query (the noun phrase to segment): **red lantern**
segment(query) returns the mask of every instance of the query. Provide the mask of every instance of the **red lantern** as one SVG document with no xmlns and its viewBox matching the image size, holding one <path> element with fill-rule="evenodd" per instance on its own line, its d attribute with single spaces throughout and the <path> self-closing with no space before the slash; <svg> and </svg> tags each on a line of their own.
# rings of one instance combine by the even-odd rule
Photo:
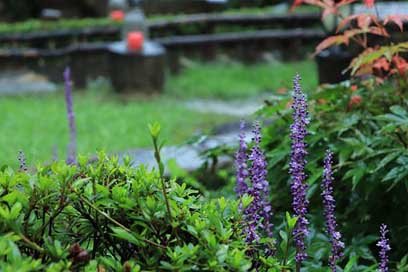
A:
<svg viewBox="0 0 408 272">
<path fill-rule="evenodd" d="M 110 18 L 114 21 L 118 22 L 122 22 L 124 19 L 125 15 L 123 11 L 121 10 L 114 10 L 110 12 Z"/>
<path fill-rule="evenodd" d="M 129 32 L 127 36 L 127 44 L 128 50 L 134 51 L 138 51 L 142 49 L 144 40 L 144 36 L 142 32 L 136 31 L 132 32 Z"/>
</svg>

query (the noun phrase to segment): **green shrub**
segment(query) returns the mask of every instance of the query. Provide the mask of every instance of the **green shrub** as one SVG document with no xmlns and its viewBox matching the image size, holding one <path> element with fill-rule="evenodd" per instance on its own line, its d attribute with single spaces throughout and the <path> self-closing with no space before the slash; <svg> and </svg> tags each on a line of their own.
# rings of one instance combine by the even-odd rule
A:
<svg viewBox="0 0 408 272">
<path fill-rule="evenodd" d="M 324 87 L 308 96 L 311 114 L 310 133 L 307 139 L 309 153 L 307 170 L 309 177 L 311 208 L 313 214 L 320 214 L 321 199 L 319 187 L 321 178 L 321 166 L 327 147 L 335 153 L 335 176 L 338 186 L 335 191 L 339 209 L 338 221 L 348 241 L 354 240 L 356 232 L 363 235 L 376 234 L 381 221 L 392 226 L 393 246 L 393 253 L 399 257 L 406 255 L 408 228 L 408 217 L 404 216 L 408 206 L 406 201 L 408 169 L 407 137 L 408 133 L 407 93 L 403 90 L 395 91 L 395 86 L 387 85 L 374 87 L 368 80 L 364 85 L 350 87 L 350 83 Z M 288 106 L 291 97 L 282 96 L 280 100 L 263 109 L 263 115 L 267 117 L 276 117 L 270 126 L 266 127 L 264 132 L 265 146 L 267 150 L 268 162 L 273 205 L 278 210 L 286 210 L 290 209 L 288 168 L 290 147 L 289 128 L 291 121 L 291 112 Z"/>
<path fill-rule="evenodd" d="M 102 271 L 102 267 L 109 271 L 137 271 L 141 268 L 152 271 L 165 270 L 188 271 L 198 270 L 221 271 L 247 271 L 251 266 L 251 261 L 246 254 L 248 247 L 243 241 L 240 225 L 241 216 L 238 210 L 239 201 L 228 201 L 222 198 L 210 201 L 204 200 L 197 192 L 171 180 L 166 183 L 171 217 L 168 216 L 160 176 L 156 171 L 147 171 L 143 166 L 136 169 L 131 167 L 128 159 L 120 166 L 117 158 L 108 159 L 104 154 L 100 154 L 97 164 L 88 165 L 86 158 L 81 158 L 78 166 L 69 166 L 62 162 L 39 168 L 35 174 L 16 172 L 9 168 L 2 168 L 0 175 L 0 271 L 9 271 L 17 267 L 22 271 L 44 270 L 49 271 L 64 271 L 68 269 L 86 271 Z"/>
</svg>

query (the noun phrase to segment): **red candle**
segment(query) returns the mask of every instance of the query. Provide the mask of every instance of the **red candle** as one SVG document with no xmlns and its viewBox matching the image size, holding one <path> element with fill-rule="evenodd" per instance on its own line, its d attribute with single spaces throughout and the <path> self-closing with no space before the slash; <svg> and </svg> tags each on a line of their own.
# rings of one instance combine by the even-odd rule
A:
<svg viewBox="0 0 408 272">
<path fill-rule="evenodd" d="M 114 21 L 118 22 L 122 22 L 124 19 L 125 15 L 123 11 L 121 10 L 114 10 L 110 12 L 110 18 Z"/>
<path fill-rule="evenodd" d="M 144 39 L 143 33 L 138 31 L 133 31 L 135 32 L 129 32 L 127 36 L 127 44 L 128 50 L 134 51 L 138 51 L 141 50 L 143 45 Z"/>
</svg>

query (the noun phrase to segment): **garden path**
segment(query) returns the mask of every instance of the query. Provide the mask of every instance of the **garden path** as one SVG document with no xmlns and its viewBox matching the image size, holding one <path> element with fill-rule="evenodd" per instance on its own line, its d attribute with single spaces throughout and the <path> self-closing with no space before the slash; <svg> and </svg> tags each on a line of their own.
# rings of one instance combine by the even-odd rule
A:
<svg viewBox="0 0 408 272">
<path fill-rule="evenodd" d="M 208 150 L 223 146 L 233 147 L 237 145 L 238 141 L 239 127 L 239 122 L 232 122 L 217 127 L 213 129 L 214 136 L 202 137 L 193 144 L 177 146 L 170 146 L 162 148 L 162 160 L 167 164 L 170 160 L 174 159 L 179 167 L 189 172 L 199 169 L 206 160 L 201 154 Z M 261 96 L 256 98 L 252 98 L 245 100 L 235 100 L 231 101 L 221 100 L 212 100 L 198 99 L 185 102 L 186 107 L 202 113 L 213 113 L 227 115 L 242 118 L 250 116 L 262 107 L 263 101 L 271 96 Z M 156 166 L 152 149 L 132 149 L 118 155 L 122 160 L 124 156 L 130 156 L 134 166 L 142 164 L 146 165 L 149 169 Z M 221 156 L 218 161 L 218 166 L 221 167 L 232 163 L 231 157 L 227 156 Z M 247 126 L 247 141 L 251 141 L 250 133 L 251 127 Z"/>
<path fill-rule="evenodd" d="M 15 70 L 11 71 L 0 73 L 0 94 L 2 95 L 30 93 L 44 93 L 55 92 L 57 89 L 56 85 L 47 80 L 44 76 L 28 71 L 24 70 Z"/>
<path fill-rule="evenodd" d="M 165 164 L 174 159 L 178 166 L 184 170 L 191 172 L 200 168 L 205 161 L 205 159 L 201 154 L 207 150 L 225 145 L 229 147 L 236 146 L 238 142 L 239 126 L 239 122 L 235 122 L 216 128 L 215 131 L 219 131 L 222 133 L 207 137 L 203 137 L 193 144 L 178 146 L 169 146 L 162 149 L 161 155 L 162 159 Z M 132 149 L 118 155 L 121 160 L 126 156 L 129 156 L 132 160 L 132 165 L 137 166 L 143 164 L 149 169 L 156 167 L 156 162 L 154 158 L 153 150 L 149 149 Z M 232 163 L 231 157 L 225 156 L 220 156 L 218 163 L 219 167 Z M 251 141 L 250 130 L 249 125 L 248 128 L 246 140 Z"/>
</svg>

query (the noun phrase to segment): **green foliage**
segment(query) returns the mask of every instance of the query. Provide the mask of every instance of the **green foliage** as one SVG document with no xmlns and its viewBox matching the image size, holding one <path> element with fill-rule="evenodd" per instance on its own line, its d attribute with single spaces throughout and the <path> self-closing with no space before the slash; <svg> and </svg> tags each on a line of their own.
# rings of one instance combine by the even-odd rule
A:
<svg viewBox="0 0 408 272">
<path fill-rule="evenodd" d="M 224 271 L 294 271 L 293 230 L 298 219 L 286 213 L 283 224 L 278 227 L 279 238 L 261 238 L 259 242 L 252 244 L 245 242 L 246 222 L 242 212 L 254 199 L 246 193 L 240 200 L 229 200 L 224 198 L 210 199 L 204 197 L 184 183 L 178 183 L 173 179 L 163 177 L 163 171 L 147 171 L 144 167 L 132 168 L 128 157 L 120 164 L 118 158 L 109 158 L 101 152 L 96 163 L 89 164 L 86 157 L 78 157 L 78 165 L 66 165 L 64 161 L 46 166 L 38 167 L 36 173 L 14 172 L 9 166 L 0 169 L 0 271 L 51 271 Z M 319 262 L 328 252 L 328 240 L 312 228 L 309 248 L 313 258 L 305 264 L 303 271 L 326 271 L 325 265 Z M 371 237 L 366 237 L 350 244 L 346 256 L 352 256 L 343 271 L 375 271 L 375 266 L 358 265 L 358 259 L 374 260 L 365 245 L 364 238 L 372 242 Z M 156 161 L 161 167 L 159 140 L 160 126 L 156 123 L 149 126 L 156 152 Z M 399 271 L 405 271 L 406 257 L 398 264 Z M 265 247 L 276 253 L 272 256 Z"/>
<path fill-rule="evenodd" d="M 85 93 L 74 93 L 74 106 L 78 136 L 78 153 L 91 156 L 97 150 L 106 150 L 110 152 L 124 151 L 130 148 L 151 146 L 151 141 L 144 128 L 146 124 L 155 121 L 165 124 L 162 129 L 162 135 L 169 145 L 181 143 L 190 138 L 198 128 L 204 133 L 216 125 L 230 121 L 231 117 L 214 114 L 202 114 L 186 108 L 183 103 L 186 99 L 203 98 L 240 98 L 260 94 L 266 91 L 274 91 L 282 86 L 289 87 L 290 78 L 297 69 L 304 72 L 309 78 L 305 85 L 312 89 L 318 84 L 313 62 L 300 62 L 288 64 L 279 63 L 254 65 L 249 68 L 239 64 L 230 66 L 226 63 L 218 63 L 191 67 L 176 76 L 169 76 L 164 97 L 136 97 L 125 100 L 109 93 L 109 88 L 105 85 L 96 83 L 89 86 Z M 54 95 L 14 97 L 3 97 L 0 101 L 0 107 L 4 112 L 0 117 L 0 150 L 2 154 L 0 164 L 6 164 L 17 167 L 17 153 L 19 149 L 24 150 L 29 165 L 35 165 L 42 162 L 51 160 L 54 146 L 57 146 L 60 156 L 65 157 L 68 138 L 68 126 L 66 122 L 66 111 L 62 92 Z M 288 81 L 283 83 L 284 79 Z"/>
<path fill-rule="evenodd" d="M 162 136 L 167 140 L 169 145 L 182 143 L 191 137 L 198 128 L 204 133 L 214 126 L 231 120 L 231 118 L 216 114 L 204 113 L 199 113 L 185 107 L 182 102 L 171 97 L 154 97 L 149 99 L 142 97 L 131 98 L 125 101 L 114 95 L 103 94 L 101 87 L 97 91 L 87 88 L 86 93 L 74 93 L 74 104 L 76 123 L 78 135 L 78 149 L 80 154 L 93 155 L 98 150 L 107 150 L 111 152 L 125 151 L 134 148 L 151 146 L 151 141 L 147 132 L 146 124 L 156 120 L 167 125 L 162 128 Z M 6 164 L 17 167 L 17 153 L 19 149 L 25 150 L 28 166 L 33 166 L 40 162 L 48 161 L 52 159 L 53 146 L 57 146 L 60 158 L 65 158 L 68 139 L 68 128 L 63 93 L 49 95 L 17 97 L 1 97 L 0 106 L 4 112 L 0 117 L 0 149 L 1 153 L 0 164 Z"/>
<path fill-rule="evenodd" d="M 177 271 L 209 270 L 214 271 L 247 271 L 251 266 L 251 261 L 246 252 L 248 248 L 243 239 L 241 214 L 238 210 L 239 201 L 230 201 L 223 198 L 216 200 L 205 200 L 194 190 L 172 180 L 167 181 L 167 194 L 172 213 L 172 221 L 168 217 L 162 191 L 161 177 L 156 171 L 150 172 L 143 168 L 133 169 L 128 165 L 119 165 L 117 158 L 108 159 L 104 154 L 100 154 L 98 162 L 91 165 L 87 164 L 85 158 L 80 158 L 79 166 L 69 166 L 62 162 L 39 168 L 37 173 L 31 175 L 24 172 L 15 172 L 9 168 L 2 168 L 0 175 L 0 271 L 9 271 L 18 267 L 22 271 L 63 271 L 69 270 L 93 271 L 104 268 L 108 271 L 170 270 Z"/>
<path fill-rule="evenodd" d="M 393 229 L 392 233 L 394 244 L 393 251 L 396 256 L 402 257 L 408 247 L 407 232 L 406 226 L 408 222 L 404 212 L 408 207 L 406 203 L 408 167 L 407 137 L 408 133 L 408 119 L 406 94 L 404 90 L 394 92 L 394 86 L 372 87 L 371 82 L 367 80 L 353 92 L 348 83 L 322 88 L 308 96 L 311 114 L 310 133 L 307 139 L 309 155 L 307 169 L 310 188 L 309 195 L 312 213 L 320 214 L 321 204 L 319 185 L 321 180 L 322 164 L 326 148 L 330 148 L 336 155 L 335 164 L 335 189 L 338 206 L 338 221 L 349 242 L 358 233 L 365 235 L 377 233 L 380 222 L 387 222 Z M 278 210 L 288 210 L 290 204 L 287 197 L 290 193 L 287 185 L 289 181 L 287 176 L 290 149 L 289 128 L 292 119 L 288 104 L 290 97 L 286 96 L 264 108 L 262 113 L 266 116 L 279 116 L 265 131 L 265 143 L 270 169 L 269 173 L 272 187 L 272 202 Z"/>
</svg>

